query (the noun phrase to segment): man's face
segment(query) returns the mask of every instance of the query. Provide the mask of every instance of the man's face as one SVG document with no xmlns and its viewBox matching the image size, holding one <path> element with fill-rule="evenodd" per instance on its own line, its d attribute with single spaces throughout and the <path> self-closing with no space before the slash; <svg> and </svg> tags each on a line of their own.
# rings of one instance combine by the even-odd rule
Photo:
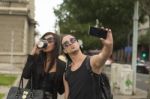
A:
<svg viewBox="0 0 150 99">
<path fill-rule="evenodd" d="M 69 54 L 74 53 L 79 50 L 80 50 L 80 46 L 75 37 L 70 35 L 66 35 L 68 36 L 63 37 L 62 41 L 62 45 L 65 53 Z"/>
</svg>

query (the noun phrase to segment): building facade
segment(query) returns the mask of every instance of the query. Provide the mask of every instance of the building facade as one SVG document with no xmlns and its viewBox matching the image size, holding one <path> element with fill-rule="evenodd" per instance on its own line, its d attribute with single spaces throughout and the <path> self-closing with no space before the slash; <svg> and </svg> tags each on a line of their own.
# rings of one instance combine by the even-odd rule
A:
<svg viewBox="0 0 150 99">
<path fill-rule="evenodd" d="M 34 42 L 35 27 L 34 14 L 34 0 L 0 0 L 0 64 L 7 64 L 23 67 L 26 60 L 26 57 L 29 52 L 30 52 Z"/>
</svg>

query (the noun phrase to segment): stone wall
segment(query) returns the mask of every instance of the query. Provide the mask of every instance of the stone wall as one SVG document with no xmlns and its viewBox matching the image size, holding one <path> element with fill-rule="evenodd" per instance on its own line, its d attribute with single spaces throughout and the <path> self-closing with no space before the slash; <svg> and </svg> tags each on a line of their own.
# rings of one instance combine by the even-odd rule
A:
<svg viewBox="0 0 150 99">
<path fill-rule="evenodd" d="M 0 2 L 0 64 L 12 64 L 16 66 L 22 67 L 24 64 L 26 60 L 27 55 L 30 52 L 34 42 L 34 34 L 35 22 L 33 18 L 34 16 L 34 9 L 32 9 L 34 6 L 34 4 L 32 8 L 30 7 L 34 0 L 32 0 L 32 3 L 29 2 L 29 0 L 18 0 L 20 2 L 17 2 L 17 0 L 2 0 Z M 8 1 L 10 2 L 7 2 Z"/>
</svg>

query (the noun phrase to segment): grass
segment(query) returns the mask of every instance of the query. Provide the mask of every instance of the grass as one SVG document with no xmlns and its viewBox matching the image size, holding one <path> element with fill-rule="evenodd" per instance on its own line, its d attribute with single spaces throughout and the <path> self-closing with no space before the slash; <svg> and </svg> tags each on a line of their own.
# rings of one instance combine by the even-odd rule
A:
<svg viewBox="0 0 150 99">
<path fill-rule="evenodd" d="M 1 74 L 0 75 L 0 86 L 8 86 L 12 85 L 17 78 L 15 75 Z M 1 99 L 1 98 L 0 97 L 0 99 Z"/>
<path fill-rule="evenodd" d="M 0 93 L 0 99 L 2 99 L 4 96 L 5 95 Z"/>
</svg>

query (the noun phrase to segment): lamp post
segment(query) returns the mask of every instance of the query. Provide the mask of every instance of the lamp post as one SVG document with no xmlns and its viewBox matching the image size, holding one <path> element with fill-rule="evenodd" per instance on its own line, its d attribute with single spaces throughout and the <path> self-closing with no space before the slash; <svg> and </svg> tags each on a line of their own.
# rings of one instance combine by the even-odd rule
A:
<svg viewBox="0 0 150 99">
<path fill-rule="evenodd" d="M 136 0 L 135 4 L 134 5 L 134 9 L 133 24 L 133 35 L 132 50 L 132 62 L 133 76 L 133 94 L 137 93 L 136 92 L 136 75 L 137 61 L 136 62 L 137 58 L 137 49 L 138 35 L 138 22 L 139 16 L 138 16 L 139 2 L 140 1 Z"/>
</svg>

